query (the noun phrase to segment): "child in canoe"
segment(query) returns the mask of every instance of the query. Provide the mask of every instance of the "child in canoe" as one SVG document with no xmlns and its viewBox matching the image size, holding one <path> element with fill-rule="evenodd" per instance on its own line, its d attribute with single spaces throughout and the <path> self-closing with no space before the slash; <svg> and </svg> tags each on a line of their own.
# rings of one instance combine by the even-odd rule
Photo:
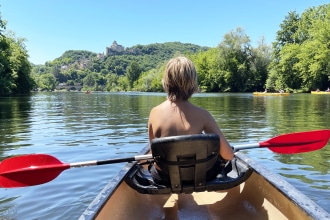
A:
<svg viewBox="0 0 330 220">
<path fill-rule="evenodd" d="M 183 56 L 179 56 L 170 60 L 166 66 L 162 81 L 163 87 L 167 95 L 167 100 L 152 109 L 149 116 L 148 126 L 149 140 L 162 137 L 184 135 L 206 133 L 216 133 L 220 138 L 220 154 L 223 159 L 227 160 L 231 160 L 234 155 L 231 147 L 214 119 L 208 111 L 193 104 L 188 100 L 192 95 L 194 93 L 198 91 L 197 79 L 197 75 L 195 67 L 191 60 Z M 157 172 L 161 172 L 155 167 L 151 168 L 151 173 L 157 176 Z"/>
</svg>

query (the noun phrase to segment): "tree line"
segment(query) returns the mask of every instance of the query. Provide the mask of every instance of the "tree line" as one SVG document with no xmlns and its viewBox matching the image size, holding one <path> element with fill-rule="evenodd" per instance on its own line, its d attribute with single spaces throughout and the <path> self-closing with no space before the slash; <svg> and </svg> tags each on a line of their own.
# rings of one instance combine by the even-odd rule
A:
<svg viewBox="0 0 330 220">
<path fill-rule="evenodd" d="M 195 63 L 198 74 L 198 82 L 202 92 L 250 92 L 267 90 L 272 91 L 283 90 L 289 92 L 307 92 L 318 89 L 324 90 L 330 86 L 330 3 L 306 9 L 301 15 L 295 12 L 289 12 L 280 25 L 275 41 L 269 46 L 262 37 L 256 45 L 252 45 L 251 41 L 244 29 L 239 27 L 226 33 L 218 46 L 211 48 L 177 42 L 170 42 L 161 44 L 137 45 L 127 50 L 135 53 L 122 53 L 106 56 L 83 50 L 68 50 L 60 57 L 41 65 L 30 64 L 27 60 L 28 55 L 24 45 L 24 39 L 16 38 L 4 31 L 6 23 L 0 18 L 0 44 L 1 48 L 0 57 L 0 95 L 23 93 L 35 89 L 53 91 L 60 83 L 73 86 L 78 84 L 83 86 L 83 90 L 106 91 L 138 91 L 155 92 L 162 91 L 161 79 L 166 63 L 169 59 L 178 55 L 184 55 L 188 57 Z"/>
<path fill-rule="evenodd" d="M 15 94 L 22 94 L 30 92 L 35 85 L 33 78 L 31 76 L 31 65 L 28 60 L 28 56 L 27 51 L 24 44 L 25 39 L 21 38 L 17 38 L 14 33 L 10 31 L 6 32 L 6 25 L 7 23 L 4 19 L 3 21 L 0 13 L 0 96 Z"/>
</svg>

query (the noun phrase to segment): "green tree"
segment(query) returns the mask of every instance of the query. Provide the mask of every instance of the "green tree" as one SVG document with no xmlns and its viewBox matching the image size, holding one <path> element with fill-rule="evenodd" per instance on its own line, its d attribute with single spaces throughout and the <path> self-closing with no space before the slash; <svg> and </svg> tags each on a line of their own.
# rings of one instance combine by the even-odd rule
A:
<svg viewBox="0 0 330 220">
<path fill-rule="evenodd" d="M 4 36 L 5 35 L 0 35 L 0 95 L 7 95 L 11 94 L 13 89 L 14 85 L 11 73 L 10 64 L 10 58 L 9 60 L 10 54 L 10 46 L 9 39 Z"/>
<path fill-rule="evenodd" d="M 56 85 L 56 78 L 50 73 L 45 73 L 47 74 L 43 74 L 37 79 L 36 80 L 37 84 L 39 89 L 42 90 L 53 91 L 55 89 Z"/>
<path fill-rule="evenodd" d="M 277 31 L 276 35 L 276 39 L 273 43 L 273 47 L 272 58 L 269 68 L 270 75 L 269 75 L 265 86 L 269 90 L 274 90 L 283 89 L 288 90 L 293 87 L 286 84 L 290 82 L 298 82 L 293 75 L 297 75 L 291 71 L 292 75 L 285 71 L 292 63 L 289 62 L 294 62 L 294 58 L 287 54 L 282 52 L 285 51 L 284 47 L 289 44 L 293 44 L 296 42 L 300 42 L 297 37 L 297 33 L 299 28 L 300 16 L 295 12 L 289 12 L 282 23 L 280 25 L 281 29 Z M 282 53 L 286 58 L 286 59 L 281 58 Z M 292 51 L 287 51 L 290 53 Z"/>
<path fill-rule="evenodd" d="M 269 68 L 271 73 L 271 80 L 268 80 L 267 86 L 272 85 L 276 88 L 284 87 L 288 90 L 292 90 L 309 91 L 317 88 L 324 89 L 328 87 L 330 83 L 330 67 L 329 63 L 330 55 L 330 49 L 329 45 L 330 39 L 330 4 L 326 4 L 318 7 L 313 7 L 304 11 L 301 16 L 298 15 L 294 12 L 290 12 L 281 25 L 282 29 L 277 32 L 276 42 L 274 44 L 273 58 Z"/>
<path fill-rule="evenodd" d="M 271 45 L 267 45 L 263 37 L 262 37 L 260 41 L 258 43 L 257 47 L 252 49 L 251 52 L 251 58 L 250 60 L 251 64 L 251 68 L 250 70 L 252 75 L 251 79 L 251 83 L 252 87 L 255 91 L 260 91 L 264 90 L 266 79 L 267 81 L 268 73 L 268 67 L 271 61 L 271 56 L 272 50 Z"/>
<path fill-rule="evenodd" d="M 87 88 L 94 89 L 96 85 L 96 79 L 97 79 L 95 75 L 95 74 L 90 72 L 90 74 L 89 72 L 83 80 L 84 89 L 85 88 Z"/>
<path fill-rule="evenodd" d="M 134 86 L 135 89 L 139 91 L 146 92 L 162 92 L 163 90 L 162 84 L 161 81 L 165 67 L 165 65 L 161 65 L 163 66 L 157 69 L 153 69 L 141 74 L 140 78 L 137 80 Z"/>
<path fill-rule="evenodd" d="M 330 58 L 330 4 L 326 5 L 322 5 L 316 8 L 310 9 L 303 13 L 302 18 L 301 26 L 307 29 L 303 32 L 307 32 L 308 37 L 305 41 L 301 43 L 297 56 L 298 62 L 293 67 L 302 74 L 300 76 L 302 83 L 301 87 L 306 91 L 316 89 L 316 88 L 325 89 L 329 87 L 330 81 L 330 66 L 329 62 Z"/>
<path fill-rule="evenodd" d="M 211 49 L 194 54 L 190 56 L 195 65 L 198 75 L 198 83 L 201 91 L 206 92 L 218 92 L 222 83 L 221 82 L 220 71 L 218 59 L 219 55 L 220 52 L 218 48 L 211 48 Z"/>
<path fill-rule="evenodd" d="M 225 34 L 224 39 L 219 45 L 218 47 L 220 51 L 219 64 L 221 74 L 221 78 L 222 83 L 220 85 L 221 91 L 237 92 L 239 91 L 243 92 L 246 91 L 251 90 L 253 85 L 251 81 L 252 76 L 251 71 L 251 61 L 250 63 L 251 55 L 251 50 L 250 39 L 242 28 L 238 28 L 235 30 Z"/>
<path fill-rule="evenodd" d="M 6 23 L 6 21 L 3 21 L 0 14 L 0 79 L 0 95 L 2 96 L 6 95 L 21 94 L 28 93 L 34 88 L 35 84 L 31 76 L 31 66 L 28 60 L 28 56 L 27 51 L 24 44 L 25 39 L 21 38 L 16 38 L 14 32 L 4 32 Z"/>
<path fill-rule="evenodd" d="M 119 91 L 121 90 L 118 85 L 119 85 L 119 76 L 116 74 L 111 73 L 106 76 L 106 83 L 105 90 L 107 91 L 116 92 L 114 91 Z"/>
<path fill-rule="evenodd" d="M 127 67 L 126 72 L 126 76 L 129 82 L 129 83 L 130 88 L 133 88 L 133 83 L 138 79 L 141 74 L 141 70 L 139 64 L 136 62 L 134 61 Z"/>
<path fill-rule="evenodd" d="M 129 87 L 129 82 L 126 76 L 121 75 L 121 76 L 118 77 L 118 88 L 120 88 L 120 91 L 127 91 Z"/>
</svg>

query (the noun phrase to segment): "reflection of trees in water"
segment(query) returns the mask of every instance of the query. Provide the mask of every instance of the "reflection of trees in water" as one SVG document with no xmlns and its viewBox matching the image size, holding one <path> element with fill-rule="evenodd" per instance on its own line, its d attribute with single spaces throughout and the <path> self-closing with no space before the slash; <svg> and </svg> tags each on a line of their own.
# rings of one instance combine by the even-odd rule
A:
<svg viewBox="0 0 330 220">
<path fill-rule="evenodd" d="M 205 94 L 202 93 L 195 96 L 190 100 L 196 105 L 206 109 L 213 115 L 220 128 L 224 131 L 226 138 L 232 142 L 243 142 L 248 141 L 252 136 L 256 136 L 268 126 L 267 122 L 264 117 L 265 109 L 263 105 L 255 105 L 255 101 L 251 95 L 246 93 L 236 94 L 232 93 L 232 94 L 223 93 Z"/>
<path fill-rule="evenodd" d="M 330 123 L 330 117 L 323 117 L 327 114 L 330 114 L 330 112 L 325 110 L 330 108 L 330 99 L 324 99 L 324 97 L 316 98 L 316 99 L 308 94 L 291 94 L 290 96 L 284 97 L 253 97 L 254 109 L 261 109 L 260 106 L 264 109 L 258 113 L 263 114 L 264 118 L 267 122 L 267 126 L 269 126 L 273 128 L 270 134 L 273 136 L 275 135 L 297 131 L 313 130 L 328 127 Z"/>
<path fill-rule="evenodd" d="M 8 198 L 4 197 L 0 197 L 0 207 L 2 203 L 3 204 L 7 204 L 1 209 L 0 208 L 1 218 L 2 219 L 7 219 L 8 216 L 8 219 L 11 219 L 10 216 L 14 216 L 19 210 L 17 209 L 19 208 L 14 205 L 16 204 L 12 204 L 15 200 L 19 198 L 19 196 L 15 196 L 15 197 Z"/>
<path fill-rule="evenodd" d="M 100 130 L 104 130 L 101 133 L 108 135 L 113 135 L 118 134 L 121 136 L 127 136 L 127 128 L 131 129 L 129 135 L 134 135 L 134 132 L 141 132 L 141 124 L 144 128 L 144 131 L 147 137 L 147 123 L 149 112 L 154 105 L 165 100 L 164 95 L 150 95 L 150 93 L 136 93 L 132 92 L 114 93 L 100 93 L 96 92 L 88 95 L 78 92 L 57 92 L 55 93 L 44 93 L 47 94 L 43 98 L 39 98 L 37 106 L 47 120 L 47 121 L 52 122 L 56 119 L 58 124 L 60 120 L 63 127 L 62 132 L 75 135 L 79 133 L 85 132 L 87 137 L 89 132 Z"/>
<path fill-rule="evenodd" d="M 296 132 L 323 129 L 328 129 L 330 124 L 330 101 L 329 97 L 318 97 L 307 94 L 292 94 L 287 97 L 265 97 L 261 99 L 257 98 L 259 103 L 262 99 L 262 102 L 265 107 L 265 119 L 268 125 L 273 128 L 269 131 L 271 136 L 275 136 L 281 134 Z M 324 176 L 322 176 L 328 173 L 330 169 L 330 163 L 329 159 L 330 151 L 330 144 L 329 144 L 321 150 L 300 154 L 274 154 L 274 158 L 281 163 L 286 164 L 286 168 L 278 171 L 283 176 L 293 179 L 298 179 L 303 182 L 316 186 L 321 189 L 329 189 L 329 184 L 323 180 Z M 320 173 L 320 177 L 317 177 L 316 173 Z"/>
<path fill-rule="evenodd" d="M 27 134 L 30 127 L 31 100 L 31 96 L 21 96 L 17 97 L 10 97 L 0 98 L 0 121 L 1 119 L 0 128 L 0 145 L 1 143 L 0 153 L 6 151 L 6 148 L 9 147 L 7 143 L 13 143 L 28 139 L 29 138 Z M 11 145 L 10 148 L 21 147 L 18 145 Z M 17 135 L 19 134 L 25 134 L 23 135 Z"/>
<path fill-rule="evenodd" d="M 327 181 L 325 181 L 323 175 L 327 175 L 330 170 L 330 163 L 329 159 L 330 153 L 330 144 L 329 144 L 323 148 L 323 149 L 311 152 L 299 154 L 283 155 L 274 155 L 275 159 L 280 162 L 287 165 L 285 169 L 280 170 L 281 175 L 293 179 L 298 179 L 303 182 L 316 186 L 316 184 L 318 188 L 328 190 L 330 186 Z M 316 172 L 320 175 L 318 179 Z"/>
<path fill-rule="evenodd" d="M 167 95 L 163 93 L 94 93 L 87 95 L 81 92 L 54 92 L 52 93 L 34 93 L 29 97 L 20 97 L 0 98 L 0 160 L 7 154 L 17 153 L 12 151 L 13 146 L 39 145 L 52 148 L 59 147 L 58 153 L 65 147 L 73 145 L 78 146 L 77 149 L 70 149 L 71 154 L 61 153 L 63 157 L 79 156 L 81 149 L 92 147 L 96 145 L 106 148 L 109 154 L 120 152 L 127 152 L 138 147 L 137 142 L 147 143 L 147 120 L 151 108 L 165 100 Z M 250 94 L 217 94 L 195 94 L 191 100 L 194 104 L 209 110 L 223 130 L 228 139 L 232 144 L 236 143 L 257 142 L 265 140 L 276 135 L 298 131 L 329 128 L 330 122 L 330 96 L 315 96 L 307 94 L 292 94 L 287 97 L 254 97 Z M 266 149 L 262 150 L 255 149 L 243 152 L 260 159 L 268 168 L 289 178 L 297 186 L 301 185 L 301 189 L 306 192 L 306 185 L 298 183 L 315 181 L 307 186 L 314 187 L 311 197 L 317 200 L 320 194 L 325 199 L 329 191 L 329 182 L 326 177 L 329 172 L 330 144 L 326 148 L 311 153 L 292 155 L 276 155 Z M 4 200 L 13 196 L 4 194 L 4 198 L 0 197 L 0 215 L 16 216 L 7 213 L 15 209 L 15 205 L 23 202 L 16 200 L 9 202 Z M 22 193 L 14 191 L 22 197 L 22 201 L 29 200 Z M 124 150 L 116 150 L 125 145 L 130 145 Z M 2 212 L 4 207 L 8 207 L 9 211 Z M 97 155 L 90 151 L 90 157 Z M 146 139 L 141 138 L 144 134 Z"/>
</svg>

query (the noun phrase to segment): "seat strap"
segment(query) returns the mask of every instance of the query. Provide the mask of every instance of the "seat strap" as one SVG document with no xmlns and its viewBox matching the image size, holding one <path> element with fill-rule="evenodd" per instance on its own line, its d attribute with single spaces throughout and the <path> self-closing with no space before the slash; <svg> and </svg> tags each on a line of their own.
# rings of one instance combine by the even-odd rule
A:
<svg viewBox="0 0 330 220">
<path fill-rule="evenodd" d="M 167 165 L 174 166 L 172 165 L 182 166 L 186 166 L 193 165 L 197 164 L 204 163 L 216 157 L 218 157 L 218 154 L 216 153 L 211 155 L 206 158 L 196 160 L 178 161 L 168 161 L 163 159 L 158 156 L 154 157 L 156 163 L 161 163 Z"/>
</svg>

